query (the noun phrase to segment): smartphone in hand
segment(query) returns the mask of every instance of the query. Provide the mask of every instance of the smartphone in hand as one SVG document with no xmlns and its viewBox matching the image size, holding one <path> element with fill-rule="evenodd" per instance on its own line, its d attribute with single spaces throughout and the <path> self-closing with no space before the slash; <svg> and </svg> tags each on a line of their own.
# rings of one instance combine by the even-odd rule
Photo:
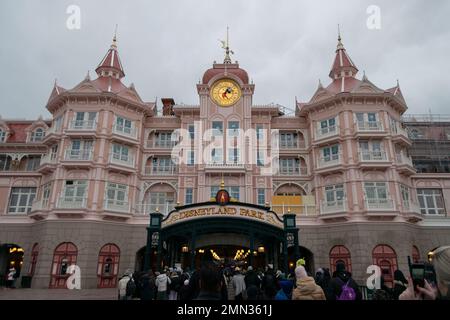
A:
<svg viewBox="0 0 450 320">
<path fill-rule="evenodd" d="M 424 288 L 425 286 L 425 265 L 421 263 L 415 263 L 417 264 L 412 264 L 410 267 L 410 272 L 412 280 L 413 280 L 414 288 L 415 289 L 416 289 L 418 285 L 419 287 Z"/>
</svg>

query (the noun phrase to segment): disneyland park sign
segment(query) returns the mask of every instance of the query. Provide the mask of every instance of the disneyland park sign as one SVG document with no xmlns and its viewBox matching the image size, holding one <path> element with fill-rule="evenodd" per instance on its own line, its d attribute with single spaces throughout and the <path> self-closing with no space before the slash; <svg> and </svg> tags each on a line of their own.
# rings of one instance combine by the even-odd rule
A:
<svg viewBox="0 0 450 320">
<path fill-rule="evenodd" d="M 268 224 L 279 228 L 283 228 L 283 222 L 274 212 L 241 205 L 235 205 L 231 204 L 225 205 L 220 205 L 213 202 L 210 206 L 206 205 L 199 207 L 172 211 L 167 218 L 162 221 L 162 228 L 167 227 L 175 224 L 207 218 L 221 218 L 226 217 L 234 219 L 243 219 Z"/>
</svg>

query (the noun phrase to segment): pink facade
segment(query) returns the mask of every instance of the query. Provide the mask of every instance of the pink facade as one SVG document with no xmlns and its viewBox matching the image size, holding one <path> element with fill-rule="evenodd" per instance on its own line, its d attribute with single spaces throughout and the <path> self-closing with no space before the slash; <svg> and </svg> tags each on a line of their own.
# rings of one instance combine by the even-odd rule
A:
<svg viewBox="0 0 450 320">
<path fill-rule="evenodd" d="M 88 76 L 72 89 L 65 89 L 55 84 L 46 108 L 53 114 L 52 120 L 20 121 L 0 119 L 0 245 L 13 243 L 25 248 L 24 265 L 32 265 L 37 279 L 36 286 L 58 287 L 59 279 L 52 268 L 61 268 L 61 260 L 50 262 L 59 243 L 74 243 L 71 258 L 85 254 L 77 261 L 90 270 L 86 286 L 112 283 L 100 278 L 108 258 L 103 247 L 108 244 L 114 249 L 111 268 L 125 269 L 135 264 L 136 253 L 145 243 L 145 227 L 148 223 L 148 213 L 157 210 L 166 215 L 176 205 L 209 201 L 223 180 L 231 196 L 242 202 L 271 206 L 279 215 L 289 211 L 297 214 L 301 245 L 314 255 L 315 267 L 330 265 L 328 261 L 347 260 L 357 278 L 363 279 L 366 266 L 374 260 L 372 253 L 377 245 L 390 245 L 400 255 L 398 265 L 405 269 L 406 257 L 415 245 L 423 256 L 436 246 L 450 243 L 450 219 L 450 173 L 417 173 L 410 155 L 412 143 L 402 117 L 408 108 L 398 84 L 391 89 L 380 89 L 364 75 L 358 80 L 358 69 L 339 40 L 328 86 L 320 84 L 309 102 L 297 103 L 294 114 L 286 115 L 278 105 L 253 105 L 255 84 L 249 83 L 249 75 L 235 63 L 216 64 L 205 72 L 201 83 L 197 85 L 199 105 L 178 105 L 171 99 L 164 99 L 161 112 L 153 102 L 143 102 L 133 85 L 125 86 L 122 81 L 124 73 L 115 41 L 96 70 L 97 78 L 93 80 Z M 254 130 L 257 135 L 266 133 L 270 147 L 278 140 L 279 155 L 274 159 L 279 168 L 270 175 L 263 171 L 269 164 L 259 160 L 254 144 L 233 144 L 237 135 Z M 210 97 L 211 86 L 220 79 L 232 79 L 239 85 L 242 94 L 237 103 L 229 107 L 220 107 Z M 224 143 L 215 149 L 211 157 L 202 157 L 206 146 L 201 138 L 211 128 Z M 173 148 L 187 141 L 177 152 L 185 158 L 183 164 L 171 161 Z M 180 128 L 189 134 L 175 138 Z M 38 242 L 40 254 L 31 250 Z M 116 269 L 110 274 L 114 280 L 118 273 Z M 92 252 L 82 253 L 90 247 Z M 252 155 L 256 161 L 248 161 Z"/>
</svg>

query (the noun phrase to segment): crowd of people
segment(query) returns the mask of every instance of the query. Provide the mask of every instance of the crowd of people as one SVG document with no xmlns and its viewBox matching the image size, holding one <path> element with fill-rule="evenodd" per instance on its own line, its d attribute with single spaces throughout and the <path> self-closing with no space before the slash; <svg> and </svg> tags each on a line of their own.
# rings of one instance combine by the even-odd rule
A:
<svg viewBox="0 0 450 320">
<path fill-rule="evenodd" d="M 279 270 L 275 271 L 271 263 L 263 270 L 254 270 L 251 265 L 245 270 L 237 266 L 228 266 L 220 268 L 212 262 L 203 264 L 199 270 L 184 270 L 177 268 L 165 268 L 160 272 L 133 272 L 129 269 L 119 281 L 119 300 L 137 299 L 146 300 L 178 300 L 182 301 L 197 300 L 250 300 L 362 300 L 363 296 L 359 286 L 346 269 L 344 263 L 337 263 L 335 271 L 331 274 L 328 268 L 319 268 L 314 275 L 309 274 L 305 269 L 303 260 L 299 260 L 294 271 L 286 275 Z M 442 247 L 435 251 L 433 257 L 433 266 L 435 270 L 436 278 L 435 282 L 426 279 L 424 288 L 418 287 L 414 288 L 410 277 L 406 278 L 400 270 L 395 270 L 393 286 L 389 287 L 384 283 L 383 277 L 379 278 L 380 287 L 372 292 L 371 296 L 372 300 L 425 300 L 450 299 L 450 247 Z"/>
</svg>

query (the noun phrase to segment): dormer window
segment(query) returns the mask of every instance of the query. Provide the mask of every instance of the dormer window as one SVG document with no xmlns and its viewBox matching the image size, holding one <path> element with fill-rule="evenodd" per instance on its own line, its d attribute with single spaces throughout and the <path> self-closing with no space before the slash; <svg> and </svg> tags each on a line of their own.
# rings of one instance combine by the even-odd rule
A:
<svg viewBox="0 0 450 320">
<path fill-rule="evenodd" d="M 40 128 L 39 128 L 32 132 L 31 137 L 31 142 L 38 142 L 42 141 L 43 137 L 45 136 L 45 132 L 44 129 Z"/>
</svg>

